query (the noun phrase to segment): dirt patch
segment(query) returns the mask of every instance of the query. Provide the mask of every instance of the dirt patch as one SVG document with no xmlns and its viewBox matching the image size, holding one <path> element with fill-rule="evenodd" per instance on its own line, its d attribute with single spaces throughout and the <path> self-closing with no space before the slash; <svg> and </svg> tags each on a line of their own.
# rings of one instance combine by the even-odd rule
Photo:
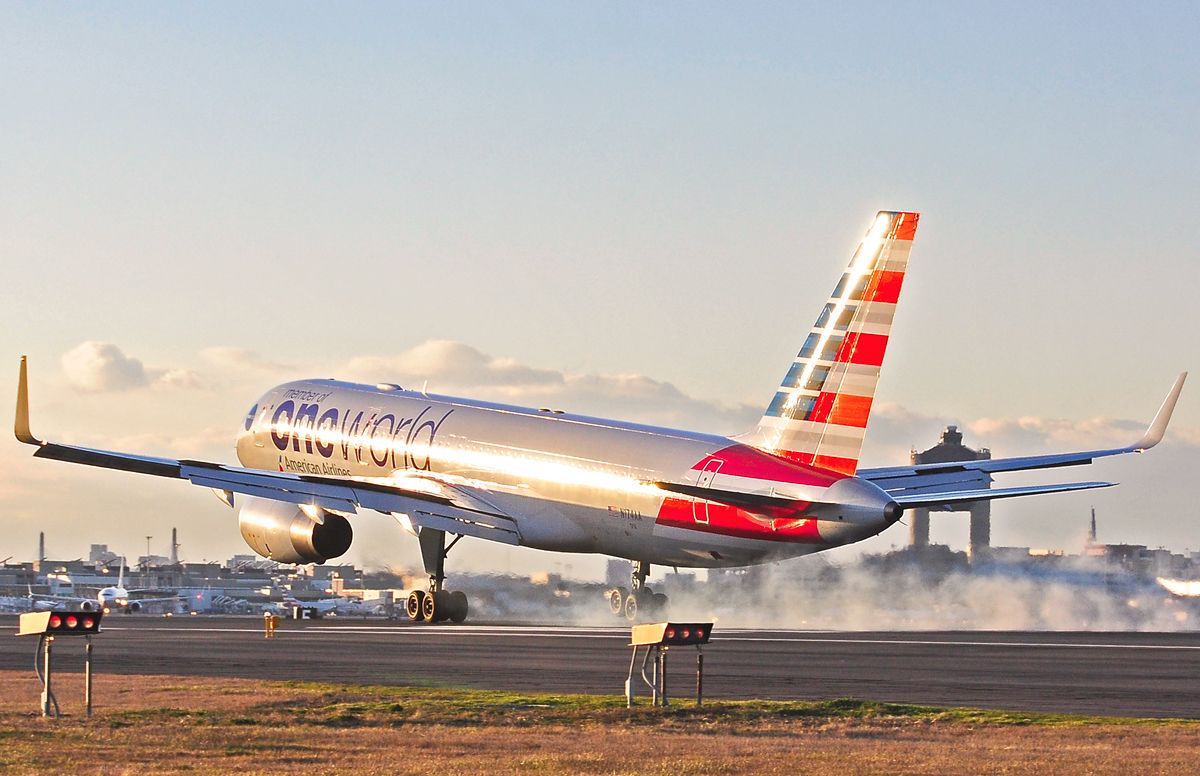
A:
<svg viewBox="0 0 1200 776">
<path fill-rule="evenodd" d="M 353 772 L 357 774 L 679 774 L 797 773 L 1035 773 L 1193 773 L 1200 744 L 1200 723 L 1018 714 L 973 710 L 945 710 L 843 699 L 816 703 L 754 702 L 713 704 L 697 710 L 684 703 L 666 712 L 642 707 L 629 712 L 618 697 L 518 694 L 434 688 L 344 686 L 148 676 L 100 676 L 96 683 L 96 712 L 90 721 L 82 716 L 82 681 L 78 675 L 63 675 L 56 689 L 65 718 L 45 721 L 37 714 L 38 683 L 31 674 L 0 672 L 0 770 L 9 773 L 310 773 Z"/>
</svg>

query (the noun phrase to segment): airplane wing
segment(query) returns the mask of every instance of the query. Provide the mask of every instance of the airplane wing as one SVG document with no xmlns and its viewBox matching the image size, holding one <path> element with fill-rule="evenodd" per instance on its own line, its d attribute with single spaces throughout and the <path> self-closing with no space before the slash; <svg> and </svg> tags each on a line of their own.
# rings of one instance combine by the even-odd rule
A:
<svg viewBox="0 0 1200 776">
<path fill-rule="evenodd" d="M 25 601 L 31 609 L 43 609 L 56 607 L 63 608 L 77 608 L 87 611 L 97 607 L 97 602 L 95 598 L 84 598 L 76 596 L 65 596 L 49 594 L 41 595 L 34 594 L 30 585 L 28 595 L 21 599 Z"/>
<path fill-rule="evenodd" d="M 213 489 L 226 504 L 233 507 L 235 493 L 293 503 L 321 522 L 320 508 L 337 514 L 353 514 L 360 508 L 408 516 L 414 525 L 516 545 L 521 537 L 514 519 L 491 503 L 484 489 L 465 484 L 446 482 L 427 475 L 412 475 L 385 480 L 345 479 L 252 469 L 196 460 L 162 458 L 41 441 L 31 431 L 29 416 L 27 361 L 24 355 L 21 360 L 14 432 L 19 441 L 38 447 L 33 456 L 99 467 L 187 480 L 193 484 Z"/>
<path fill-rule="evenodd" d="M 132 590 L 127 592 L 129 593 L 128 603 L 132 604 L 135 603 L 143 605 L 148 604 L 154 604 L 177 603 L 184 597 L 180 595 L 149 597 L 134 597 L 134 595 L 141 591 Z"/>
<path fill-rule="evenodd" d="M 1003 489 L 988 489 L 994 473 L 1052 468 L 1088 464 L 1099 458 L 1130 453 L 1141 453 L 1155 446 L 1163 437 L 1187 376 L 1185 371 L 1177 378 L 1144 435 L 1136 442 L 1126 447 L 1069 453 L 957 462 L 937 463 L 860 470 L 856 475 L 874 483 L 887 492 L 903 507 L 943 507 L 956 503 L 1062 491 L 1109 487 L 1115 483 L 1085 482 Z"/>
</svg>

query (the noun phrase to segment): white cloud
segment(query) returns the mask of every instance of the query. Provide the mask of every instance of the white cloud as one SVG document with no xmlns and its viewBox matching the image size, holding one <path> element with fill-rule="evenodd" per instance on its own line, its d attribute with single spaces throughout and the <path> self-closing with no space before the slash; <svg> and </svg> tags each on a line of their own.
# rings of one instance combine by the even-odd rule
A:
<svg viewBox="0 0 1200 776">
<path fill-rule="evenodd" d="M 440 386 L 463 387 L 481 386 L 507 388 L 563 384 L 563 375 L 559 372 L 525 366 L 511 359 L 495 358 L 463 343 L 444 340 L 434 340 L 423 343 L 394 356 L 361 356 L 353 359 L 345 366 L 349 379 L 362 379 L 370 381 L 405 379 L 411 384 L 427 380 Z"/>
<path fill-rule="evenodd" d="M 1147 423 L 1099 417 L 1078 420 L 1062 418 L 1047 418 L 1032 416 L 1015 418 L 978 418 L 967 425 L 978 436 L 988 439 L 992 446 L 1015 451 L 1050 449 L 1098 449 L 1128 445 L 1137 440 L 1145 430 Z"/>
<path fill-rule="evenodd" d="M 153 380 L 152 387 L 163 389 L 195 389 L 203 387 L 203 383 L 199 375 L 191 369 L 173 368 L 164 370 L 152 370 Z"/>
<path fill-rule="evenodd" d="M 240 370 L 251 370 L 265 372 L 282 372 L 295 370 L 294 366 L 265 358 L 256 352 L 245 348 L 234 346 L 212 346 L 201 351 L 201 356 L 212 365 L 221 368 L 228 368 Z"/>
<path fill-rule="evenodd" d="M 91 392 L 124 390 L 148 386 L 151 380 L 141 360 L 125 355 L 115 344 L 92 341 L 86 341 L 62 355 L 62 367 L 70 383 L 79 390 Z"/>
<path fill-rule="evenodd" d="M 972 448 L 989 448 L 995 457 L 1105 449 L 1128 445 L 1140 439 L 1150 419 L 1135 420 L 1100 417 L 1081 419 L 1028 416 L 1013 418 L 985 417 L 965 420 L 949 415 L 927 415 L 896 404 L 887 402 L 874 405 L 864 450 L 863 464 L 867 466 L 889 466 L 907 462 L 911 449 L 923 450 L 935 445 L 946 425 L 957 425 L 963 434 L 963 443 Z M 1163 445 L 1200 448 L 1200 429 L 1183 427 L 1176 423 L 1168 429 Z"/>
<path fill-rule="evenodd" d="M 200 376 L 191 370 L 182 368 L 152 369 L 146 367 L 141 360 L 127 355 L 115 344 L 96 341 L 86 341 L 63 354 L 61 361 L 63 370 L 70 384 L 78 390 L 85 392 L 109 392 L 130 390 L 147 387 L 171 389 L 180 388 L 196 388 L 201 386 Z"/>
<path fill-rule="evenodd" d="M 427 382 L 430 393 L 460 394 L 497 401 L 613 417 L 668 426 L 681 426 L 735 433 L 751 429 L 763 409 L 746 404 L 731 405 L 690 397 L 672 384 L 640 375 L 578 374 L 526 365 L 510 358 L 497 358 L 461 342 L 439 340 L 426 342 L 394 356 L 362 356 L 351 359 L 340 373 L 345 378 L 369 382 L 396 381 L 408 388 L 422 388 Z"/>
</svg>

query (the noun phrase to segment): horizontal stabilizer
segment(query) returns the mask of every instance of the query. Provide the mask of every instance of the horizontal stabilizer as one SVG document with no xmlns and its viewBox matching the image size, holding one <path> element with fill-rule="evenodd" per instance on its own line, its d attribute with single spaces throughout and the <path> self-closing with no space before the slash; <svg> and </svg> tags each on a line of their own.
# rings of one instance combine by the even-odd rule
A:
<svg viewBox="0 0 1200 776">
<path fill-rule="evenodd" d="M 686 484 L 656 481 L 648 484 L 666 491 L 749 510 L 788 508 L 794 506 L 798 499 L 761 494 L 732 491 Z"/>
<path fill-rule="evenodd" d="M 969 502 L 1062 492 L 1111 487 L 1117 483 L 1103 482 L 1078 482 L 1047 485 L 1029 486 L 998 489 L 986 489 L 966 490 L 933 494 L 894 495 L 894 501 L 906 509 L 923 507 L 936 508 Z"/>
</svg>

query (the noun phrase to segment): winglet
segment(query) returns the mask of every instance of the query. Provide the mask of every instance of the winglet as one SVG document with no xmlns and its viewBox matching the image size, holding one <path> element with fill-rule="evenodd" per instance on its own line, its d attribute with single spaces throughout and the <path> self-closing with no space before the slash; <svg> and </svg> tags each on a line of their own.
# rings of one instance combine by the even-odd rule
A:
<svg viewBox="0 0 1200 776">
<path fill-rule="evenodd" d="M 28 390 L 27 365 L 27 356 L 21 357 L 14 429 L 16 437 L 21 442 L 34 445 L 43 445 L 44 443 L 33 435 L 30 428 Z"/>
<path fill-rule="evenodd" d="M 1158 411 L 1143 437 L 1129 448 L 1140 452 L 1151 448 L 1161 441 L 1170 420 L 1188 373 L 1183 371 L 1179 376 Z"/>
</svg>

